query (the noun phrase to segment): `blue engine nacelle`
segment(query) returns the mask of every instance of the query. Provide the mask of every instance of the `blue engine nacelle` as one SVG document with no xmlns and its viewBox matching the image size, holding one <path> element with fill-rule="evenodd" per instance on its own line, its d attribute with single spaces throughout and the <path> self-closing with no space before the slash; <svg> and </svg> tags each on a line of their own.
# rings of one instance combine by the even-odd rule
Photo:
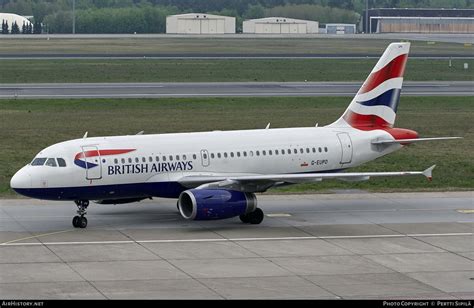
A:
<svg viewBox="0 0 474 308">
<path fill-rule="evenodd" d="M 181 214 L 185 219 L 194 220 L 214 220 L 230 218 L 255 211 L 257 207 L 257 199 L 253 193 L 246 193 L 238 191 L 218 189 L 190 189 L 181 193 L 178 200 L 178 207 Z"/>
</svg>

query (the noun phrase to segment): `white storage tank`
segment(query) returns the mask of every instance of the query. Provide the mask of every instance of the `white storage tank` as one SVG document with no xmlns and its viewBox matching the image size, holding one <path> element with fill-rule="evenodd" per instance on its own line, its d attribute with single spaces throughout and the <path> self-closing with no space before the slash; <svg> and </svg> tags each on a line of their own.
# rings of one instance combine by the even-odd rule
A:
<svg viewBox="0 0 474 308">
<path fill-rule="evenodd" d="M 236 28 L 235 17 L 224 16 L 201 13 L 190 13 L 186 14 L 166 16 L 166 33 L 171 34 L 221 34 L 236 33 Z"/>
<path fill-rule="evenodd" d="M 302 20 L 283 17 L 268 17 L 266 18 L 247 20 L 243 22 L 243 33 L 266 34 L 310 34 L 319 32 L 319 23 L 316 21 Z"/>
</svg>

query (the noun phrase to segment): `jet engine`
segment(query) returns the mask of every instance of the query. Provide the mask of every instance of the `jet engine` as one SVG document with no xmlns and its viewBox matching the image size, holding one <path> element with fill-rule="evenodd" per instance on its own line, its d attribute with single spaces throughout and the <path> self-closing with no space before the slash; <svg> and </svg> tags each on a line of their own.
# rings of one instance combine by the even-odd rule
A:
<svg viewBox="0 0 474 308">
<path fill-rule="evenodd" d="M 231 190 L 217 189 L 190 189 L 181 193 L 178 200 L 178 208 L 180 213 L 185 219 L 192 220 L 215 220 L 235 217 L 240 215 L 242 217 L 257 211 L 257 200 L 254 194 Z"/>
</svg>

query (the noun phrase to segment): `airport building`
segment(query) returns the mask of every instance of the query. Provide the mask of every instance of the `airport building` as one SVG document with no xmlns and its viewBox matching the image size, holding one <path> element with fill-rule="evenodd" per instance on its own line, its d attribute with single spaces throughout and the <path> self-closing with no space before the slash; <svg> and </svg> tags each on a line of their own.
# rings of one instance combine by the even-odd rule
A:
<svg viewBox="0 0 474 308">
<path fill-rule="evenodd" d="M 331 24 L 326 24 L 325 33 L 330 34 L 355 34 L 356 32 L 356 25 L 354 24 L 345 24 L 329 23 Z"/>
<path fill-rule="evenodd" d="M 6 13 L 0 13 L 0 21 L 5 22 L 9 23 L 8 24 L 9 31 L 11 31 L 12 27 L 12 25 L 16 22 L 21 32 L 23 24 L 28 25 L 32 24 L 31 23 L 28 19 L 23 16 L 17 15 L 18 14 Z"/>
<path fill-rule="evenodd" d="M 247 20 L 243 22 L 243 33 L 266 34 L 306 34 L 319 33 L 319 23 L 316 21 L 303 20 L 287 18 L 283 17 L 269 17 L 257 19 Z"/>
<path fill-rule="evenodd" d="M 190 13 L 184 14 L 167 16 L 166 21 L 166 33 L 171 34 L 230 34 L 236 32 L 236 24 L 235 17 L 223 16 L 201 13 Z"/>
<path fill-rule="evenodd" d="M 363 25 L 364 32 L 369 33 L 474 33 L 474 9 L 417 9 L 380 8 L 376 9 L 370 9 L 368 12 L 369 26 L 366 30 L 365 13 Z"/>
</svg>

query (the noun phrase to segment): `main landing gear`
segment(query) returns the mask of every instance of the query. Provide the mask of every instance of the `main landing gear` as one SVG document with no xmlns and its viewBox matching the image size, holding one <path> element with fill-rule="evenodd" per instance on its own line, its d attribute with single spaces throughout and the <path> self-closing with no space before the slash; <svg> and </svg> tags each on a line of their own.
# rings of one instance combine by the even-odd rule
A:
<svg viewBox="0 0 474 308">
<path fill-rule="evenodd" d="M 89 200 L 76 200 L 74 201 L 78 208 L 77 212 L 78 216 L 75 216 L 72 221 L 73 226 L 76 228 L 86 228 L 87 226 L 87 218 L 83 215 L 86 215 L 86 210 L 89 204 Z"/>
<path fill-rule="evenodd" d="M 256 208 L 255 211 L 245 214 L 243 214 L 239 216 L 240 220 L 244 223 L 257 224 L 259 224 L 263 221 L 264 217 L 264 213 L 263 212 L 260 208 Z"/>
</svg>

